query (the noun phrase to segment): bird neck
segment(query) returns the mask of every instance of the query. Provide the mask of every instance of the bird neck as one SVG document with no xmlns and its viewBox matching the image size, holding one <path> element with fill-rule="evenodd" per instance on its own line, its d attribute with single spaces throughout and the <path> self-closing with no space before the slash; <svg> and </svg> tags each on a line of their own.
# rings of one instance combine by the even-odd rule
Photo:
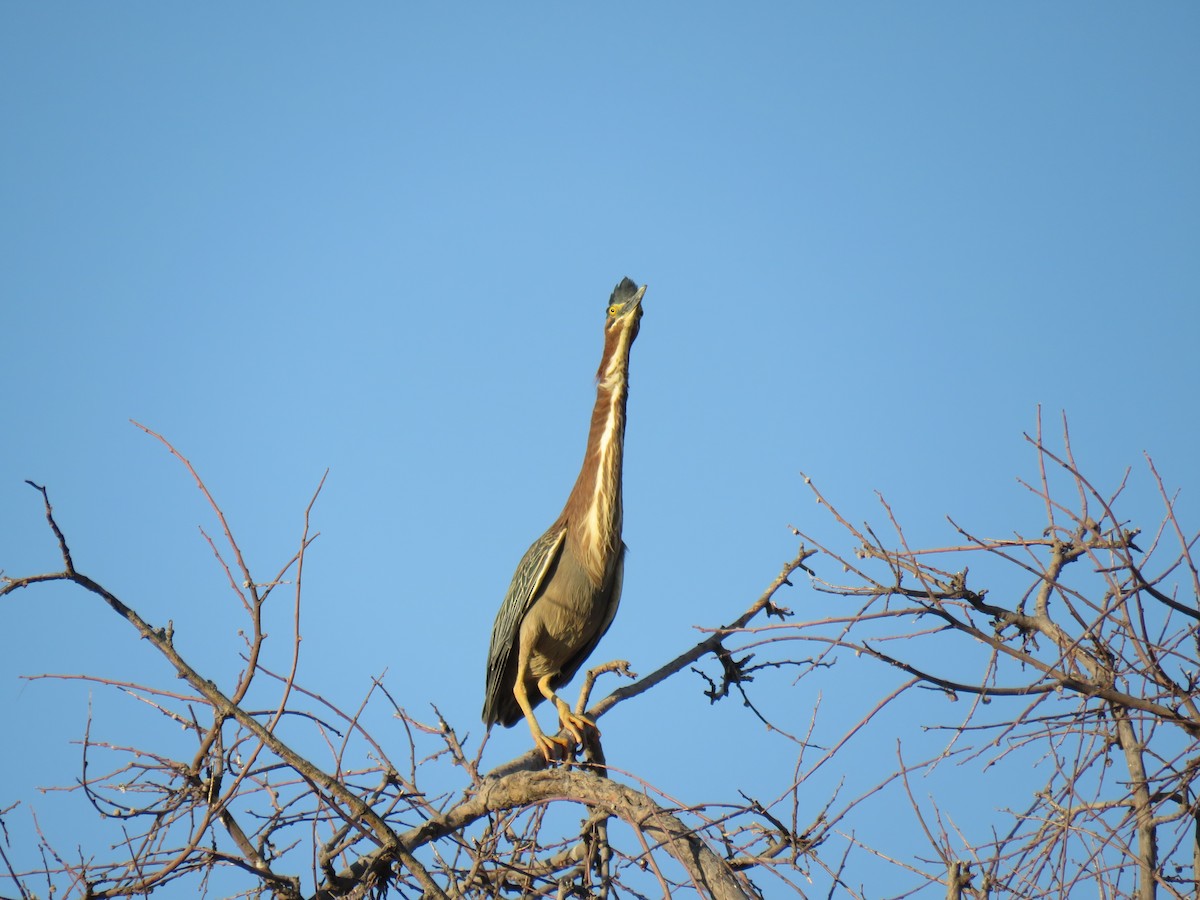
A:
<svg viewBox="0 0 1200 900">
<path fill-rule="evenodd" d="M 609 573 L 604 571 L 607 562 L 613 560 L 621 542 L 622 520 L 622 465 L 628 389 L 628 366 L 632 335 L 627 329 L 606 333 L 605 350 L 597 376 L 597 391 L 583 464 L 563 514 L 568 524 L 568 540 L 575 540 L 574 550 L 596 583 L 602 583 Z"/>
</svg>

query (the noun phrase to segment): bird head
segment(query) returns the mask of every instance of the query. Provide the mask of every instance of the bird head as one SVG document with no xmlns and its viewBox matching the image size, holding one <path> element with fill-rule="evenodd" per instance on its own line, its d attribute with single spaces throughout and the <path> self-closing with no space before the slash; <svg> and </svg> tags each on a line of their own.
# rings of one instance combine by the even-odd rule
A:
<svg viewBox="0 0 1200 900">
<path fill-rule="evenodd" d="M 643 313 L 641 302 L 646 290 L 646 285 L 639 287 L 627 276 L 616 287 L 611 295 L 607 311 L 606 332 L 631 330 L 630 341 L 636 336 Z"/>
</svg>

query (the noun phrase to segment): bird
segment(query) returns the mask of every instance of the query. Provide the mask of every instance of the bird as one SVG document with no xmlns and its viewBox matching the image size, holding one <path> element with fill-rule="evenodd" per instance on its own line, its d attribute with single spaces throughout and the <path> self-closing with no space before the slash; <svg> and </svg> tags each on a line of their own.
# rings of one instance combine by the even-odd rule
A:
<svg viewBox="0 0 1200 900">
<path fill-rule="evenodd" d="M 522 556 L 494 622 L 488 656 L 483 719 L 489 731 L 496 722 L 507 728 L 525 717 L 537 748 L 548 763 L 565 757 L 573 748 L 564 731 L 582 745 L 587 730 L 599 733 L 593 720 L 574 712 L 555 692 L 571 680 L 612 624 L 621 598 L 624 570 L 622 479 L 630 354 L 643 314 L 642 301 L 646 288 L 625 277 L 613 290 L 605 314 L 603 351 L 596 377 L 596 394 L 582 467 L 560 515 Z M 559 735 L 547 736 L 533 712 L 543 699 L 551 701 L 559 714 Z"/>
</svg>

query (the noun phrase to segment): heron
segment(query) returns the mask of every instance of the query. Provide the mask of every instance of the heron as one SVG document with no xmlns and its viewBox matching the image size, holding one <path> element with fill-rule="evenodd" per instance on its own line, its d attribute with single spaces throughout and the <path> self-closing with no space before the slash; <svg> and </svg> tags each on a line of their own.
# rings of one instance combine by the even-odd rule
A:
<svg viewBox="0 0 1200 900">
<path fill-rule="evenodd" d="M 495 722 L 509 728 L 524 716 L 537 747 L 548 762 L 564 757 L 573 748 L 563 731 L 582 744 L 588 729 L 598 734 L 594 721 L 574 712 L 555 691 L 568 683 L 595 649 L 615 618 L 622 590 L 625 546 L 622 540 L 622 477 L 630 353 L 643 312 L 641 304 L 646 289 L 626 277 L 614 288 L 607 307 L 604 326 L 604 348 L 596 378 L 596 396 L 581 470 L 560 515 L 541 537 L 534 541 L 521 559 L 494 622 L 489 649 L 483 719 L 489 730 Z M 559 735 L 546 736 L 534 715 L 534 708 L 544 700 L 552 701 L 558 712 Z"/>
</svg>

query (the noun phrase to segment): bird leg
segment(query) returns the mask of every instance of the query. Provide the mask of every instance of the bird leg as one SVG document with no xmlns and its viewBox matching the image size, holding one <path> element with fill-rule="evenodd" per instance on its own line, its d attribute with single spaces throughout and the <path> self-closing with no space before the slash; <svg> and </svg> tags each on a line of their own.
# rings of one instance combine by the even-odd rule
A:
<svg viewBox="0 0 1200 900">
<path fill-rule="evenodd" d="M 514 695 L 529 725 L 535 744 L 548 764 L 566 758 L 572 748 L 565 739 L 556 735 L 552 737 L 546 735 L 541 728 L 535 716 L 528 695 L 525 679 L 518 674 L 514 687 Z M 541 681 L 539 687 L 543 686 Z M 551 691 L 550 696 L 554 696 Z"/>
<path fill-rule="evenodd" d="M 549 683 L 553 675 L 547 675 L 538 680 L 538 688 L 545 698 L 549 700 L 554 704 L 558 711 L 560 731 L 567 730 L 575 739 L 575 743 L 582 745 L 585 740 L 585 732 L 589 729 L 599 736 L 600 732 L 594 721 L 581 714 L 574 713 L 567 703 L 563 700 L 551 689 Z"/>
</svg>

